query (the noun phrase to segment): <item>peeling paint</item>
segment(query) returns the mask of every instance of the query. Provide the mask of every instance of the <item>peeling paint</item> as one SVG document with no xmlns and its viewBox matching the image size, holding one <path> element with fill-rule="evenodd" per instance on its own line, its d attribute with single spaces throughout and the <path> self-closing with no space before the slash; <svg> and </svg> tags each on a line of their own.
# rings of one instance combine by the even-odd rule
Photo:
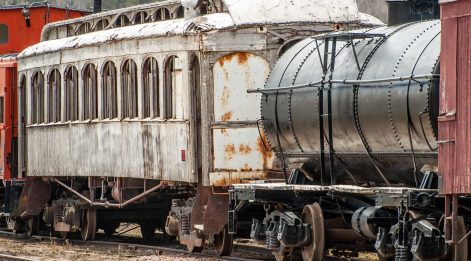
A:
<svg viewBox="0 0 471 261">
<path fill-rule="evenodd" d="M 268 178 L 268 176 L 265 172 L 248 170 L 249 171 L 223 171 L 217 170 L 217 172 L 210 173 L 210 182 L 212 186 L 222 186 L 220 187 L 230 186 L 234 184 L 248 184 L 255 181 L 259 180 L 263 180 Z"/>
<path fill-rule="evenodd" d="M 246 144 L 241 144 L 239 147 L 239 152 L 244 155 L 249 154 L 253 151 L 252 150 L 250 146 Z"/>
<path fill-rule="evenodd" d="M 237 153 L 235 148 L 234 144 L 229 144 L 224 147 L 225 154 L 223 155 L 225 155 L 225 159 L 227 160 L 231 160 L 233 158 L 234 154 L 236 154 Z"/>
<path fill-rule="evenodd" d="M 273 160 L 273 153 L 272 151 L 268 151 L 265 147 L 268 143 L 268 141 L 265 135 L 262 132 L 262 137 L 259 137 L 257 140 L 257 151 L 261 153 L 263 161 L 263 168 L 266 169 L 268 168 L 268 164 Z"/>
<path fill-rule="evenodd" d="M 230 121 L 232 117 L 232 112 L 228 112 L 226 113 L 221 117 L 221 121 L 225 122 L 226 121 Z"/>
</svg>

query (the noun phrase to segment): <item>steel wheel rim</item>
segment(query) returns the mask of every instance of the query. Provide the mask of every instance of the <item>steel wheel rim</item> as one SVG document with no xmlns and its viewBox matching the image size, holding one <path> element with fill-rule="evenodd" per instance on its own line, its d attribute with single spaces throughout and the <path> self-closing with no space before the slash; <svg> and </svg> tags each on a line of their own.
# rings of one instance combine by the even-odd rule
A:
<svg viewBox="0 0 471 261">
<path fill-rule="evenodd" d="M 227 256 L 231 254 L 232 250 L 233 243 L 233 239 L 232 235 L 229 235 L 228 230 L 226 225 L 221 232 L 217 235 L 215 235 L 214 241 L 214 245 L 218 256 Z"/>
<path fill-rule="evenodd" d="M 458 244 L 453 246 L 452 249 L 452 260 L 455 261 L 467 261 L 468 259 L 468 239 L 463 240 L 460 244 Z M 458 233 L 457 237 L 460 239 L 464 237 L 467 233 L 466 226 L 464 219 L 460 216 L 461 217 L 457 217 L 457 229 Z"/>
<path fill-rule="evenodd" d="M 84 209 L 82 213 L 82 224 L 81 235 L 83 240 L 93 240 L 95 236 L 96 228 L 96 210 L 94 209 Z"/>
<path fill-rule="evenodd" d="M 318 203 L 313 203 L 315 204 L 305 206 L 303 212 L 302 217 L 304 222 L 311 225 L 311 243 L 301 249 L 302 256 L 304 261 L 321 261 L 323 260 L 325 245 L 325 241 L 324 220 L 322 210 Z"/>
</svg>

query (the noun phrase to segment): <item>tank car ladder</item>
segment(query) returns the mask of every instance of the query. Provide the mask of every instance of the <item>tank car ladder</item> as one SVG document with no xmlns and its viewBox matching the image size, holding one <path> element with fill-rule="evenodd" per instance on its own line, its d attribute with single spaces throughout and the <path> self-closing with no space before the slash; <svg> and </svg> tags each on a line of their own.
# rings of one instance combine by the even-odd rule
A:
<svg viewBox="0 0 471 261">
<path fill-rule="evenodd" d="M 335 70 L 335 66 L 337 49 L 337 41 L 349 42 L 352 47 L 355 60 L 359 71 L 361 70 L 361 68 L 353 40 L 358 39 L 365 39 L 379 37 L 385 38 L 383 34 L 361 33 L 341 32 L 339 33 L 334 33 L 313 37 L 316 42 L 319 58 L 323 72 L 322 79 L 318 94 L 319 106 L 319 135 L 320 155 L 321 184 L 324 185 L 323 178 L 326 172 L 325 145 L 325 138 L 324 117 L 327 117 L 328 130 L 327 137 L 327 141 L 329 149 L 329 174 L 332 186 L 336 184 L 334 174 L 335 153 L 333 141 L 332 103 L 332 99 L 333 75 Z M 324 92 L 326 83 L 328 83 L 327 94 L 327 113 L 324 115 Z M 323 40 L 324 44 L 324 48 L 323 59 L 322 59 L 319 47 L 318 40 Z M 329 53 L 330 42 L 332 42 L 332 46 Z M 327 74 L 329 75 L 328 81 L 326 81 Z M 330 64 L 328 64 L 329 58 L 330 60 Z"/>
</svg>

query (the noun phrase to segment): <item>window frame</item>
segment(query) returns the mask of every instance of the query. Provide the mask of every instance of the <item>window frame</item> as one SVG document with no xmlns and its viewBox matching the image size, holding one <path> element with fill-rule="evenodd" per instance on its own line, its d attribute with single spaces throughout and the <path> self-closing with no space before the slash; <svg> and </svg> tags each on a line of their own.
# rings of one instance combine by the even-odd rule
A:
<svg viewBox="0 0 471 261">
<path fill-rule="evenodd" d="M 81 119 L 85 121 L 88 120 L 98 120 L 99 118 L 98 86 L 98 74 L 97 67 L 92 63 L 86 63 L 82 70 L 82 83 L 83 89 L 81 102 L 82 106 Z"/>
<path fill-rule="evenodd" d="M 47 123 L 58 123 L 62 121 L 62 76 L 58 68 L 51 68 L 48 74 L 48 118 Z M 51 78 L 54 76 L 54 83 Z"/>
<path fill-rule="evenodd" d="M 138 70 L 136 62 L 132 58 L 128 58 L 123 60 L 121 67 L 120 75 L 121 79 L 121 115 L 123 119 L 135 119 L 139 117 L 138 102 Z"/>
<path fill-rule="evenodd" d="M 102 84 L 100 89 L 101 93 L 101 100 L 100 98 L 101 106 L 101 120 L 111 120 L 118 119 L 118 110 L 117 75 L 117 71 L 116 66 L 114 62 L 110 60 L 104 62 L 101 71 L 101 76 Z"/>
<path fill-rule="evenodd" d="M 9 42 L 9 28 L 8 24 L 0 23 L 0 45 L 7 45 Z M 1 36 L 4 35 L 5 37 Z"/>
<path fill-rule="evenodd" d="M 164 78 L 163 88 L 164 88 L 163 94 L 164 100 L 164 114 L 163 118 L 169 120 L 176 120 L 180 119 L 177 114 L 177 99 L 176 95 L 178 86 L 176 85 L 175 80 L 177 79 L 175 73 L 177 70 L 175 67 L 175 62 L 177 58 L 183 67 L 180 69 L 180 77 L 182 77 L 181 81 L 182 85 L 184 80 L 183 72 L 184 70 L 183 61 L 177 54 L 171 54 L 166 58 L 163 72 Z M 168 67 L 171 66 L 171 68 Z M 183 86 L 180 87 L 183 88 Z"/>
<path fill-rule="evenodd" d="M 79 113 L 79 73 L 77 67 L 74 65 L 68 65 L 64 72 L 64 89 L 65 103 L 63 107 L 65 108 L 64 122 L 72 122 L 80 120 Z"/>
<path fill-rule="evenodd" d="M 45 99 L 44 90 L 45 81 L 43 71 L 38 70 L 33 73 L 31 78 L 30 91 L 30 106 L 31 112 L 29 121 L 30 125 L 34 125 L 43 124 L 45 121 L 45 107 L 44 97 Z M 38 82 L 35 81 L 37 75 L 38 77 Z"/>
<path fill-rule="evenodd" d="M 162 118 L 161 111 L 161 100 L 160 78 L 159 63 L 157 59 L 153 56 L 149 56 L 144 59 L 142 67 L 142 103 L 143 119 L 155 119 Z"/>
</svg>

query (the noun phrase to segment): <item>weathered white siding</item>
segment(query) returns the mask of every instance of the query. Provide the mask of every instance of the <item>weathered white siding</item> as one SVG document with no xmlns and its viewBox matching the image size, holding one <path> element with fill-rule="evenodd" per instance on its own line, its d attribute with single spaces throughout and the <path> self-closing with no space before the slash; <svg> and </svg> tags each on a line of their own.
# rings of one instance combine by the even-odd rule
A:
<svg viewBox="0 0 471 261">
<path fill-rule="evenodd" d="M 80 73 L 79 88 L 79 97 L 83 96 L 82 70 L 86 64 L 92 63 L 97 67 L 98 99 L 102 100 L 102 66 L 107 60 L 115 63 L 117 73 L 118 102 L 122 103 L 121 82 L 121 63 L 127 59 L 133 59 L 137 65 L 138 99 L 138 107 L 139 115 L 137 119 L 128 120 L 121 117 L 121 106 L 118 107 L 119 118 L 111 120 L 84 120 L 69 122 L 31 125 L 27 119 L 27 149 L 21 160 L 26 160 L 26 173 L 30 176 L 82 176 L 143 178 L 195 183 L 198 181 L 193 146 L 193 135 L 190 139 L 191 110 L 188 63 L 191 55 L 198 53 L 199 43 L 197 36 L 174 36 L 149 39 L 134 39 L 106 44 L 85 46 L 80 48 L 46 53 L 41 55 L 22 58 L 20 73 L 26 75 L 26 94 L 27 114 L 31 114 L 31 77 L 35 71 L 40 70 L 45 76 L 47 93 L 47 75 L 52 68 L 56 68 L 62 73 L 62 88 L 64 84 L 63 74 L 67 66 L 72 65 L 76 66 Z M 174 55 L 179 57 L 178 72 L 174 79 L 177 86 L 174 97 L 176 119 L 166 119 L 162 117 L 147 119 L 143 119 L 142 64 L 147 57 L 154 57 L 158 61 L 160 112 L 164 116 L 164 80 L 166 59 Z M 62 103 L 65 102 L 64 88 L 62 89 Z M 82 116 L 83 106 L 80 102 L 79 111 Z M 185 154 L 185 161 L 182 160 L 182 153 Z M 101 106 L 97 109 L 101 115 Z"/>
<path fill-rule="evenodd" d="M 28 127 L 28 156 L 27 163 L 29 176 L 66 176 L 125 177 L 142 178 L 188 182 L 197 182 L 197 176 L 192 174 L 190 163 L 182 160 L 181 151 L 189 149 L 189 124 L 185 122 L 168 122 L 164 123 L 150 122 L 110 122 L 103 123 L 80 124 L 53 126 Z"/>
</svg>

